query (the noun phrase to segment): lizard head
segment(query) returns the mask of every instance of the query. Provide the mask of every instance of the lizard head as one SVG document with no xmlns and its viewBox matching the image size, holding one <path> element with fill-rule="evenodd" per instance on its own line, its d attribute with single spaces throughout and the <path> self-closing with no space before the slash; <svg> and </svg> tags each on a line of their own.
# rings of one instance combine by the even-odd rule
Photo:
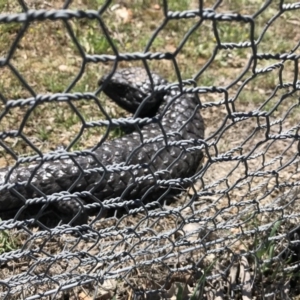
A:
<svg viewBox="0 0 300 300">
<path fill-rule="evenodd" d="M 153 87 L 167 84 L 167 81 L 157 74 L 153 73 L 148 74 L 146 70 L 142 68 L 135 67 L 133 68 L 119 69 L 111 75 L 105 75 L 99 80 L 99 84 L 103 86 L 103 92 L 121 107 L 134 114 L 142 103 L 142 105 L 138 114 L 138 117 L 151 117 L 155 115 L 166 93 L 165 91 L 155 91 L 154 93 Z M 149 75 L 150 75 L 152 80 L 151 81 Z"/>
</svg>

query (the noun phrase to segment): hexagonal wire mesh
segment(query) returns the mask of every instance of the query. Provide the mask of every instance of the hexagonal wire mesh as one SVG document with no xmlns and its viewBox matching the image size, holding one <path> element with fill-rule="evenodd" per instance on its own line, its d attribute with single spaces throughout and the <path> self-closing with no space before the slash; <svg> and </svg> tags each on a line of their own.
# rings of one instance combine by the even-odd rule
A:
<svg viewBox="0 0 300 300">
<path fill-rule="evenodd" d="M 219 1 L 208 4 L 203 1 L 189 3 L 193 9 L 170 11 L 174 1 L 137 6 L 138 1 L 124 6 L 108 1 L 94 10 L 75 10 L 67 0 L 62 6 L 55 1 L 48 6 L 56 10 L 48 10 L 33 3 L 20 1 L 0 15 L 0 22 L 12 38 L 1 53 L 2 86 L 1 91 L 0 143 L 2 147 L 0 201 L 0 299 L 37 299 L 47 296 L 57 299 L 73 295 L 98 299 L 106 298 L 171 298 L 179 295 L 185 299 L 207 299 L 239 297 L 281 297 L 297 293 L 296 280 L 299 268 L 298 199 L 299 82 L 298 77 L 300 37 L 296 35 L 291 39 L 287 31 L 281 39 L 273 35 L 265 41 L 272 26 L 279 28 L 288 21 L 299 22 L 288 13 L 300 11 L 300 3 L 286 4 L 281 1 L 252 2 L 250 7 L 243 3 L 238 14 Z M 118 66 L 130 66 L 140 62 L 147 73 L 140 86 L 149 90 L 149 94 L 139 94 L 141 104 L 134 116 L 113 118 L 115 106 L 107 104 L 101 97 Z M 123 52 L 116 33 L 125 38 L 147 40 L 142 52 Z M 138 115 L 151 99 L 157 99 L 161 93 L 165 95 L 161 107 L 151 115 Z M 172 84 L 155 78 L 155 61 L 157 70 L 174 79 Z M 173 21 L 186 29 L 176 44 L 172 38 L 181 28 L 168 26 Z M 124 28 L 132 24 L 132 32 L 118 32 L 116 15 L 120 17 Z M 90 21 L 96 21 L 97 31 L 84 30 L 84 38 L 80 29 Z M 149 10 L 154 21 L 148 29 L 152 32 L 147 36 L 146 23 Z M 194 76 L 186 75 L 182 61 L 186 61 Z M 97 86 L 101 72 L 111 74 Z M 137 8 L 145 18 L 134 21 Z M 205 140 L 203 136 L 200 111 L 205 121 Z M 133 85 L 143 71 L 135 69 Z M 139 28 L 145 35 L 136 37 L 133 32 Z M 155 18 L 158 10 L 161 15 L 160 26 Z M 59 57 L 58 65 L 54 67 L 49 63 Z M 224 42 L 229 37 L 240 42 Z M 187 3 L 179 1 L 178 10 Z M 54 48 L 53 39 L 62 48 Z M 102 54 L 104 42 L 108 54 Z M 164 51 L 156 51 L 160 42 Z M 89 71 L 90 64 L 99 68 Z M 56 71 L 50 77 L 48 68 Z M 41 36 L 46 40 L 36 45 Z M 275 53 L 270 40 L 277 46 Z M 79 84 L 86 74 L 91 75 Z"/>
</svg>

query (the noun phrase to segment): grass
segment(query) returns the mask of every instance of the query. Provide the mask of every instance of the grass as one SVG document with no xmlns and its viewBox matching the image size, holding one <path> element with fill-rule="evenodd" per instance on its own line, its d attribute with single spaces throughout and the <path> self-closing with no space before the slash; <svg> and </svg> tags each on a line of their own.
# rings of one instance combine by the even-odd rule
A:
<svg viewBox="0 0 300 300">
<path fill-rule="evenodd" d="M 280 220 L 274 224 L 274 225 L 270 232 L 270 234 L 266 240 L 262 241 L 260 237 L 257 237 L 257 239 L 254 243 L 254 248 L 257 248 L 257 251 L 255 251 L 255 255 L 261 268 L 262 272 L 265 272 L 270 270 L 270 266 L 275 255 L 275 247 L 276 245 L 274 240 L 269 241 L 269 238 L 275 237 L 281 224 Z M 260 262 L 264 261 L 265 260 L 269 261 L 271 262 L 261 264 Z"/>
<path fill-rule="evenodd" d="M 215 238 L 210 240 L 206 235 L 191 245 L 196 246 L 208 242 L 207 250 L 194 251 L 188 262 L 182 254 L 176 262 L 170 261 L 134 270 L 128 276 L 128 282 L 138 288 L 142 283 L 144 290 L 158 289 L 163 286 L 167 292 L 176 287 L 175 298 L 182 299 L 186 294 L 188 285 L 191 290 L 190 299 L 195 299 L 199 293 L 205 298 L 204 285 L 214 290 L 217 281 L 208 281 L 207 277 L 214 272 L 222 272 L 221 259 L 216 261 L 214 255 L 206 255 L 210 251 L 225 258 L 252 251 L 256 259 L 249 259 L 255 289 L 262 282 L 267 284 L 270 278 L 278 280 L 286 274 L 290 282 L 298 280 L 299 272 L 286 272 L 282 270 L 291 263 L 289 258 L 281 260 L 279 266 L 274 260 L 283 249 L 273 237 L 288 232 L 295 225 L 291 219 L 286 219 L 286 224 L 275 221 L 280 218 L 279 213 L 272 214 L 274 226 L 266 233 L 268 237 L 245 235 L 233 241 L 216 242 L 241 229 L 250 229 L 264 224 L 266 216 L 259 212 L 254 221 L 232 228 L 231 222 L 241 211 L 240 204 L 250 199 L 261 199 L 255 208 L 249 204 L 249 210 L 275 207 L 270 204 L 276 198 L 279 188 L 272 190 L 269 197 L 263 197 L 270 189 L 270 177 L 250 175 L 258 171 L 279 170 L 279 183 L 287 183 L 292 173 L 297 175 L 297 166 L 283 167 L 283 162 L 297 153 L 294 146 L 282 156 L 283 151 L 289 147 L 287 139 L 269 146 L 267 142 L 256 149 L 258 143 L 265 140 L 265 130 L 258 128 L 258 120 L 254 118 L 240 122 L 239 127 L 231 125 L 232 119 L 223 124 L 227 114 L 226 108 L 221 102 L 225 95 L 211 93 L 199 95 L 203 104 L 218 103 L 218 106 L 207 107 L 201 111 L 206 125 L 206 137 L 213 137 L 207 142 L 215 142 L 220 156 L 243 143 L 256 128 L 256 134 L 240 149 L 234 151 L 235 155 L 245 155 L 253 150 L 253 156 L 260 151 L 265 151 L 258 159 L 247 161 L 247 170 L 242 160 L 239 167 L 232 161 L 211 164 L 202 179 L 206 185 L 215 184 L 212 189 L 206 190 L 212 195 L 199 210 L 195 209 L 193 217 L 201 219 L 208 218 L 207 227 L 214 226 Z M 0 92 L 3 96 L 0 110 L 4 111 L 6 101 L 30 97 L 39 94 L 61 93 L 67 90 L 72 93 L 96 92 L 97 81 L 104 74 L 111 70 L 112 62 L 86 64 L 82 77 L 74 82 L 82 66 L 83 59 L 63 21 L 44 21 L 31 23 L 12 54 L 11 63 L 32 89 L 27 89 L 8 66 L 1 67 Z M 175 58 L 184 79 L 195 78 L 199 86 L 215 86 L 226 87 L 242 73 L 252 54 L 251 49 L 220 49 L 209 67 L 197 77 L 198 72 L 205 66 L 217 44 L 211 21 L 206 20 L 181 44 L 184 38 L 199 19 L 170 19 L 147 50 L 154 52 L 167 52 L 174 53 L 182 46 Z M 43 154 L 60 146 L 68 147 L 83 127 L 81 117 L 87 122 L 105 119 L 96 102 L 82 100 L 73 102 L 76 112 L 67 102 L 38 104 L 31 112 L 29 106 L 11 108 L 0 121 L 0 133 L 20 129 Z M 137 0 L 131 3 L 112 5 L 101 15 L 112 41 L 120 53 L 144 51 L 150 39 L 164 19 L 161 1 Z M 267 101 L 279 83 L 278 69 L 271 72 L 256 76 L 245 85 L 237 97 L 237 91 L 246 79 L 253 75 L 251 70 L 245 73 L 237 83 L 228 89 L 229 98 L 234 98 L 236 112 L 249 112 L 257 109 L 270 113 L 270 122 L 283 118 L 290 106 L 295 106 L 280 126 L 285 130 L 299 124 L 299 93 L 295 92 L 274 109 L 285 89 L 279 90 Z M 258 53 L 288 53 L 299 44 L 299 11 L 287 11 L 276 19 L 262 36 L 263 30 L 270 19 L 278 10 L 278 0 L 255 18 L 255 39 L 261 39 L 257 47 Z M 130 238 L 119 247 L 120 241 L 101 238 L 101 246 L 66 239 L 50 237 L 42 241 L 35 235 L 35 230 L 30 234 L 21 230 L 23 243 L 32 239 L 43 248 L 44 253 L 55 255 L 65 250 L 88 252 L 95 256 L 99 253 L 110 253 L 112 247 L 115 254 L 127 250 L 131 254 L 137 254 L 130 246 L 134 244 L 141 249 L 151 247 L 134 238 Z M 97 22 L 84 19 L 72 19 L 68 23 L 83 51 L 90 55 L 114 54 L 111 46 Z M 143 228 L 145 222 L 142 218 L 131 216 L 119 222 L 103 221 L 96 230 L 108 230 L 118 224 L 118 229 L 127 229 L 134 224 L 134 229 L 146 238 L 153 239 L 162 232 L 168 233 L 178 226 L 178 219 L 171 213 L 169 217 L 159 218 Z M 250 42 L 250 24 L 241 22 L 217 22 L 218 35 L 222 43 Z M 261 6 L 261 1 L 231 0 L 220 4 L 216 11 L 253 15 Z M 21 28 L 21 23 L 0 24 L 0 57 L 6 57 Z M 100 140 L 105 131 L 103 127 L 85 128 L 83 134 L 71 150 L 90 148 Z M 148 62 L 151 68 L 171 81 L 178 81 L 171 60 L 153 60 Z M 14 239 L 14 230 L 0 231 L 0 254 L 18 249 L 20 243 Z M 200 278 L 194 278 L 194 271 L 186 272 L 194 279 L 191 283 L 169 270 L 203 260 L 197 268 L 204 272 Z M 14 150 L 17 155 L 32 155 L 35 151 L 19 137 L 5 139 L 6 145 Z M 101 94 L 98 101 L 113 119 L 129 115 Z M 177 11 L 197 8 L 197 1 L 170 0 L 168 4 L 169 10 Z M 70 9 L 96 9 L 106 1 L 81 0 L 70 3 Z M 291 61 L 284 63 L 282 79 L 285 83 L 294 81 L 295 64 Z M 0 12 L 21 12 L 18 3 L 0 0 Z M 119 295 L 134 296 L 131 290 L 119 280 L 115 285 Z M 1 148 L 0 166 L 3 167 L 15 161 Z M 174 247 L 176 242 L 184 242 L 185 238 L 177 239 L 170 235 L 164 242 L 172 241 L 170 247 L 175 252 L 186 248 Z M 298 205 L 283 207 L 281 212 L 285 215 L 299 213 Z M 69 271 L 62 264 L 51 268 L 49 276 Z M 276 60 L 258 60 L 257 70 L 279 62 Z M 124 134 L 120 127 L 110 131 L 110 138 L 116 138 Z M 119 67 L 142 65 L 141 61 L 119 62 Z M 235 185 L 247 172 L 249 181 L 242 186 Z M 44 9 L 42 2 L 31 2 L 31 9 Z M 267 167 L 264 163 L 279 155 L 284 157 Z M 58 1 L 51 1 L 49 9 L 58 9 L 62 4 Z M 209 0 L 204 2 L 204 8 L 212 7 L 216 1 Z M 220 230 L 216 224 L 226 224 L 232 229 Z M 8 278 L 14 275 L 7 269 L 4 275 Z M 259 271 L 261 282 L 255 278 L 255 271 Z M 216 153 L 215 148 L 209 147 L 212 156 Z M 28 119 L 22 128 L 21 124 L 26 115 Z M 220 134 L 215 134 L 220 128 L 225 130 Z M 187 203 L 175 202 L 176 207 Z M 87 295 L 95 289 L 88 287 Z M 165 288 L 164 281 L 172 282 Z M 235 246 L 242 243 L 242 250 Z M 87 271 L 80 265 L 83 274 Z M 154 231 L 153 236 L 149 232 L 149 228 Z M 149 259 L 145 256 L 139 262 Z M 30 262 L 17 261 L 24 264 Z M 258 190 L 252 190 L 261 185 Z M 291 293 L 296 294 L 296 288 Z"/>
<path fill-rule="evenodd" d="M 17 250 L 21 245 L 21 244 L 18 238 L 14 237 L 10 232 L 5 230 L 1 230 L 0 233 L 0 254 L 2 254 L 6 252 L 11 252 L 9 251 Z M 1 218 L 0 221 L 1 223 Z"/>
</svg>

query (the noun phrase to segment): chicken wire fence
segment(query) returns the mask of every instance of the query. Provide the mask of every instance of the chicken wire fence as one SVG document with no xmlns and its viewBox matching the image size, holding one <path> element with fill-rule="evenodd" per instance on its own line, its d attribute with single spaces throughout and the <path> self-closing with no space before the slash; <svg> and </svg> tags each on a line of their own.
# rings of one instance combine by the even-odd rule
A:
<svg viewBox="0 0 300 300">
<path fill-rule="evenodd" d="M 246 298 L 276 297 L 283 298 L 292 293 L 297 293 L 297 275 L 299 271 L 299 235 L 298 224 L 300 209 L 298 204 L 299 168 L 299 83 L 298 76 L 300 39 L 296 37 L 289 52 L 258 52 L 259 47 L 271 27 L 287 12 L 300 10 L 300 3 L 290 3 L 267 1 L 256 6 L 256 12 L 239 14 L 222 10 L 222 0 L 209 7 L 203 1 L 195 2 L 192 10 L 170 11 L 167 1 L 161 2 L 162 22 L 153 29 L 144 52 L 123 53 L 117 50 L 112 33 L 103 16 L 112 9 L 113 1 L 107 1 L 97 10 L 71 10 L 69 1 L 56 10 L 32 9 L 32 3 L 19 1 L 19 10 L 0 14 L 0 23 L 6 25 L 20 25 L 8 49 L 1 53 L 2 86 L 1 93 L 1 155 L 0 244 L 0 299 L 38 299 L 46 297 L 53 299 L 125 299 L 153 299 L 179 297 L 186 299 Z M 169 61 L 183 95 L 190 93 L 197 95 L 205 122 L 205 140 L 200 139 L 189 146 L 188 151 L 202 151 L 205 157 L 200 167 L 191 177 L 174 179 L 164 184 L 182 190 L 180 194 L 168 198 L 163 196 L 137 208 L 128 206 L 128 199 L 91 199 L 83 206 L 88 208 L 96 204 L 97 213 L 90 216 L 86 223 L 63 222 L 51 223 L 56 215 L 49 204 L 69 200 L 73 187 L 48 196 L 37 191 L 35 195 L 45 195 L 28 200 L 25 193 L 16 193 L 20 185 L 34 187 L 34 177 L 44 162 L 59 168 L 57 161 L 71 157 L 73 161 L 92 152 L 95 148 L 80 147 L 76 151 L 72 148 L 84 134 L 84 129 L 95 128 L 111 131 L 119 126 L 157 122 L 158 118 L 112 118 L 104 111 L 108 108 L 100 98 L 101 86 L 86 92 L 74 92 L 73 88 L 84 75 L 89 63 L 111 72 L 120 62 L 129 65 L 140 61 L 145 68 L 155 62 Z M 62 87 L 60 93 L 43 92 L 19 70 L 16 55 L 33 24 L 59 22 L 81 58 L 80 70 L 74 75 L 70 84 Z M 78 118 L 81 123 L 75 137 L 68 142 L 65 148 L 60 148 L 60 143 L 41 151 L 39 142 L 29 134 L 35 132 L 31 116 L 43 105 L 47 111 L 55 110 L 63 102 Z M 205 22 L 210 24 L 213 47 L 207 60 L 199 64 L 192 61 L 194 77 L 182 79 L 178 59 L 190 38 Z M 204 77 L 220 51 L 226 50 L 225 63 L 230 54 L 243 49 L 248 51 L 237 74 L 218 74 L 233 79 L 223 84 L 203 85 Z M 81 19 L 97 21 L 99 39 L 105 38 L 113 54 L 88 54 L 78 38 L 72 22 Z M 175 20 L 180 24 L 189 19 L 198 20 L 184 35 L 179 45 L 172 51 L 151 52 L 151 46 L 170 21 Z M 238 43 L 222 41 L 219 25 L 223 22 L 244 25 L 249 34 Z M 84 102 L 84 109 L 90 109 L 93 100 L 105 118 L 89 121 L 78 107 L 77 102 Z M 11 171 L 6 166 L 8 161 L 10 166 L 28 168 L 27 183 L 10 181 Z M 13 81 L 9 81 L 4 72 L 8 72 L 28 94 L 7 98 L 7 91 L 14 88 Z M 259 86 L 271 73 L 274 83 L 261 90 L 248 90 L 249 85 Z M 272 14 L 262 28 L 257 27 L 257 20 L 265 11 Z M 101 210 L 127 206 L 127 210 L 102 216 Z M 110 164 L 105 166 L 117 174 L 125 165 Z M 107 137 L 105 133 L 92 139 L 99 147 Z M 10 210 L 10 203 L 20 196 L 19 207 Z M 34 56 L 40 58 L 40 64 L 47 64 L 37 48 Z M 180 188 L 183 180 L 190 182 L 189 188 Z M 100 162 L 94 172 L 104 173 Z M 26 151 L 15 148 L 19 140 Z M 60 126 L 47 116 L 51 126 Z M 186 141 L 179 142 L 178 146 L 186 147 Z M 26 208 L 31 214 L 21 215 Z M 163 88 L 170 89 L 175 86 L 171 84 Z M 29 165 L 35 164 L 34 172 Z M 114 66 L 107 69 L 109 62 Z M 141 137 L 140 144 L 146 143 Z"/>
</svg>

